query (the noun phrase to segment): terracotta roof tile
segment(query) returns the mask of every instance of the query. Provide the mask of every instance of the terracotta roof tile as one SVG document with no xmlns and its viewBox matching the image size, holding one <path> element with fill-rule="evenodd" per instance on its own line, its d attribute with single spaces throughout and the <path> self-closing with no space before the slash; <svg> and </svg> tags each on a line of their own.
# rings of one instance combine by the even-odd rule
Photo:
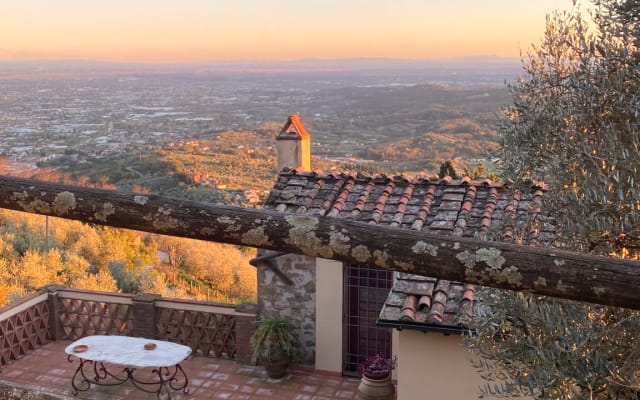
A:
<svg viewBox="0 0 640 400">
<path fill-rule="evenodd" d="M 488 240 L 517 241 L 531 245 L 547 246 L 553 241 L 555 233 L 552 226 L 539 219 L 545 188 L 544 183 L 535 183 L 530 193 L 514 193 L 502 184 L 488 180 L 474 181 L 467 177 L 455 180 L 449 177 L 436 181 L 423 178 L 408 180 L 403 177 L 365 176 L 344 174 L 326 175 L 310 172 L 287 171 L 281 173 L 264 207 L 284 212 L 326 215 L 337 218 L 344 218 L 366 223 L 433 233 Z M 391 325 L 395 321 L 418 329 L 451 332 L 465 330 L 458 321 L 473 312 L 475 289 L 474 285 L 408 274 L 400 272 L 380 314 L 379 320 Z"/>
<path fill-rule="evenodd" d="M 420 281 L 412 280 L 406 287 L 404 291 L 409 294 L 423 296 L 431 296 L 434 291 L 434 282 L 430 281 Z"/>
<path fill-rule="evenodd" d="M 423 313 L 428 310 L 431 306 L 431 296 L 427 295 L 423 296 L 421 296 L 418 303 L 418 309 Z"/>
<path fill-rule="evenodd" d="M 417 300 L 416 296 L 407 296 L 402 306 L 402 320 L 409 320 L 414 321 L 415 317 L 415 314 L 417 310 Z"/>
<path fill-rule="evenodd" d="M 328 216 L 337 216 L 341 212 L 350 193 L 354 187 L 354 179 L 350 178 L 343 187 L 342 190 L 333 204 L 331 209 L 327 215 Z"/>
</svg>

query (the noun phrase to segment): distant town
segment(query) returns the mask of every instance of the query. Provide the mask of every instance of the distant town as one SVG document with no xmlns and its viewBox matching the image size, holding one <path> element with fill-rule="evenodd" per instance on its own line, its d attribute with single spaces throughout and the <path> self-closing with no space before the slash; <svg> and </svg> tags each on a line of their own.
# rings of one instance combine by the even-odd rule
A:
<svg viewBox="0 0 640 400">
<path fill-rule="evenodd" d="M 105 64 L 92 68 L 84 63 L 0 63 L 0 156 L 8 160 L 8 171 L 21 172 L 47 167 L 73 174 L 94 168 L 97 161 L 121 160 L 121 173 L 107 177 L 117 186 L 148 183 L 152 173 L 141 169 L 135 160 L 155 156 L 181 165 L 171 173 L 188 174 L 184 181 L 190 186 L 201 186 L 216 190 L 235 190 L 248 203 L 259 202 L 259 192 L 268 189 L 275 171 L 265 172 L 260 178 L 265 183 L 240 187 L 218 168 L 239 168 L 230 161 L 221 166 L 206 166 L 206 160 L 220 158 L 225 153 L 237 159 L 239 153 L 253 160 L 263 159 L 268 165 L 274 160 L 273 137 L 289 114 L 299 113 L 312 135 L 313 154 L 320 167 L 335 165 L 368 171 L 433 171 L 443 159 L 456 159 L 474 163 L 488 162 L 495 137 L 495 111 L 508 100 L 504 82 L 515 76 L 517 63 L 499 60 L 458 60 L 447 70 L 437 66 L 376 60 L 342 61 L 336 65 L 309 62 L 270 64 L 260 67 L 230 65 L 196 66 L 174 70 L 169 66 L 133 66 Z M 105 168 L 108 176 L 114 169 Z"/>
</svg>

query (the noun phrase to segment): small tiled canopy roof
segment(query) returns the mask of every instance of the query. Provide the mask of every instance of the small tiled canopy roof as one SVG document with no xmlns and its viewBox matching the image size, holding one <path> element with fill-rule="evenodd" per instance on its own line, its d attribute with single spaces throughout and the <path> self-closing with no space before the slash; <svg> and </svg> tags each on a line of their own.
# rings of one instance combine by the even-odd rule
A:
<svg viewBox="0 0 640 400">
<path fill-rule="evenodd" d="M 553 240 L 553 230 L 541 227 L 536 222 L 546 186 L 542 183 L 532 185 L 530 193 L 521 193 L 509 190 L 504 184 L 488 181 L 474 181 L 467 177 L 460 180 L 415 178 L 410 180 L 402 177 L 335 175 L 287 171 L 281 173 L 264 207 L 282 212 L 318 215 L 348 219 L 370 224 L 409 229 L 438 234 L 489 240 L 511 241 L 518 240 L 531 245 L 546 245 Z M 472 313 L 475 289 L 473 285 L 408 274 L 400 273 L 383 307 L 378 321 L 379 325 L 451 332 L 464 330 L 458 321 L 461 313 Z"/>
</svg>

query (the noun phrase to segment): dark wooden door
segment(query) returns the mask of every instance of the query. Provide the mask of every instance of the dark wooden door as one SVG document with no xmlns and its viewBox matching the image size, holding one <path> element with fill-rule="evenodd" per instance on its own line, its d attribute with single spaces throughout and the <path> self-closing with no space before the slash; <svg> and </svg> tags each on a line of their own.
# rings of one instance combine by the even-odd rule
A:
<svg viewBox="0 0 640 400">
<path fill-rule="evenodd" d="M 380 353 L 388 357 L 391 357 L 391 330 L 387 328 L 379 328 L 375 324 L 383 304 L 387 297 L 392 285 L 392 272 L 371 267 L 355 265 L 350 265 L 345 268 L 344 287 L 343 362 L 343 374 L 357 376 L 358 364 L 367 357 Z"/>
</svg>

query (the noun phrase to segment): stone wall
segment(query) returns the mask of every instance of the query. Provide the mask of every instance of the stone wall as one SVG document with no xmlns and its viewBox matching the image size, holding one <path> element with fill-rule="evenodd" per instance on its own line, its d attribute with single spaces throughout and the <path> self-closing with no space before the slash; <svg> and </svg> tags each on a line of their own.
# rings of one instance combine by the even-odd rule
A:
<svg viewBox="0 0 640 400">
<path fill-rule="evenodd" d="M 315 258 L 293 254 L 287 254 L 271 260 L 272 264 L 276 266 L 292 281 L 294 285 L 288 285 L 263 263 L 258 266 L 258 315 L 276 314 L 289 317 L 294 328 L 294 332 L 298 338 L 301 346 L 301 353 L 299 362 L 312 365 L 315 361 L 316 277 Z"/>
<path fill-rule="evenodd" d="M 70 397 L 56 395 L 39 391 L 35 389 L 4 381 L 0 381 L 0 400 L 70 400 Z"/>
</svg>

